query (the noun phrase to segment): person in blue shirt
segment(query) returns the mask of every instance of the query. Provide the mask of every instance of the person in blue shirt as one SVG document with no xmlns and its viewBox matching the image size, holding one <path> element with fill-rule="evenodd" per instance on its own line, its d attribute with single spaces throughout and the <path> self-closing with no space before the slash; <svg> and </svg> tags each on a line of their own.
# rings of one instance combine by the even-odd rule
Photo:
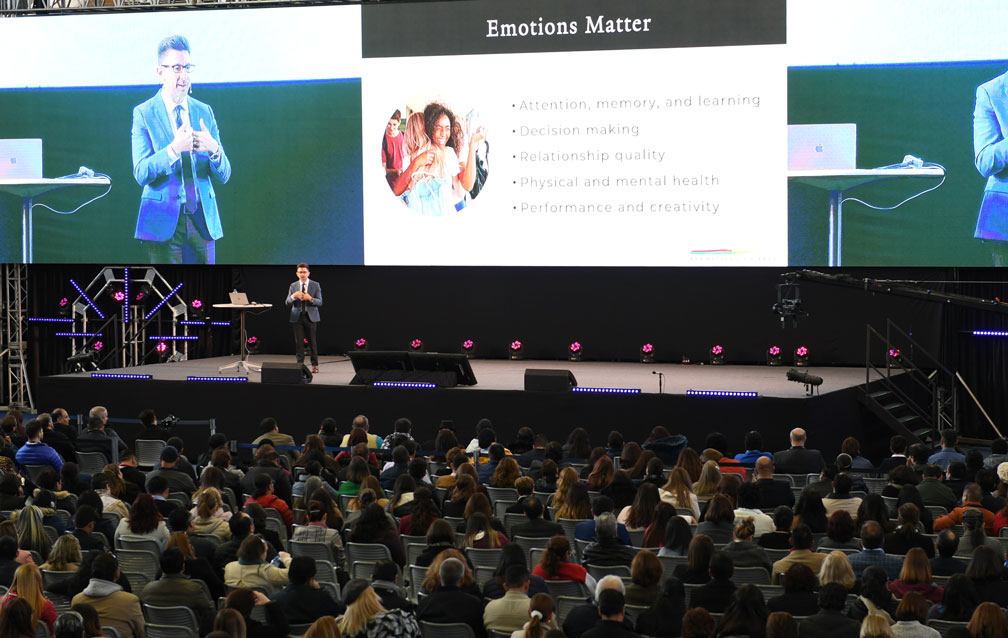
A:
<svg viewBox="0 0 1008 638">
<path fill-rule="evenodd" d="M 37 465 L 50 465 L 57 473 L 61 471 L 63 465 L 63 461 L 59 454 L 51 447 L 41 442 L 44 430 L 42 421 L 33 420 L 26 426 L 26 434 L 29 441 L 16 452 L 15 459 L 20 466 Z"/>
<path fill-rule="evenodd" d="M 754 430 L 748 432 L 745 437 L 745 444 L 746 452 L 736 455 L 735 460 L 747 465 L 754 465 L 758 459 L 763 456 L 773 459 L 773 453 L 761 450 L 763 446 L 762 437 L 759 432 Z"/>
<path fill-rule="evenodd" d="M 955 450 L 958 439 L 958 431 L 951 429 L 946 429 L 941 431 L 941 450 L 932 455 L 928 459 L 928 464 L 940 466 L 943 470 L 947 470 L 950 463 L 954 461 L 961 461 L 965 463 L 965 455 Z"/>
</svg>

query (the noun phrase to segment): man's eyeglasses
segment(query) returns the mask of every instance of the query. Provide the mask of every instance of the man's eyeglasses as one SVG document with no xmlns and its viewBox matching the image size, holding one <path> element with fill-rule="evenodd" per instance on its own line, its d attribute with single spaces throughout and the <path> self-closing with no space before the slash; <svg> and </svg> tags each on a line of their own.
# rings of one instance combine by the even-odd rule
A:
<svg viewBox="0 0 1008 638">
<path fill-rule="evenodd" d="M 177 74 L 184 70 L 188 73 L 192 73 L 195 67 L 195 64 L 189 64 L 183 65 L 179 64 L 171 65 L 167 65 L 161 64 L 160 67 L 170 69 Z"/>
</svg>

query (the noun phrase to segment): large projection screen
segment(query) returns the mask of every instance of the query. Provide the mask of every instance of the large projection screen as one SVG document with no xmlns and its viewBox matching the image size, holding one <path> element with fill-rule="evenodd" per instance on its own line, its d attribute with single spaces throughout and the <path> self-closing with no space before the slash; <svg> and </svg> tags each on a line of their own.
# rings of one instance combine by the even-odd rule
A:
<svg viewBox="0 0 1008 638">
<path fill-rule="evenodd" d="M 144 204 L 173 212 L 172 191 L 152 192 L 137 169 L 137 107 L 159 96 L 158 41 L 177 33 L 191 43 L 191 99 L 211 108 L 231 174 L 208 178 L 219 221 L 215 263 L 414 266 L 908 266 L 993 265 L 1008 238 L 1008 148 L 999 131 L 1008 113 L 1001 74 L 1008 68 L 1007 4 L 980 1 L 798 2 L 763 0 L 516 1 L 476 1 L 41 16 L 0 20 L 0 51 L 6 62 L 0 88 L 0 260 L 22 262 L 23 200 L 8 179 L 10 139 L 42 139 L 43 178 L 65 177 L 62 189 L 38 196 L 31 217 L 35 263 L 135 263 L 149 260 Z M 845 155 L 814 176 L 792 154 L 797 143 L 820 152 L 821 125 L 850 125 Z M 81 166 L 111 178 L 111 191 L 103 188 L 72 183 Z M 811 136 L 795 141 L 797 126 L 811 127 Z M 167 139 L 154 133 L 153 151 Z"/>
</svg>

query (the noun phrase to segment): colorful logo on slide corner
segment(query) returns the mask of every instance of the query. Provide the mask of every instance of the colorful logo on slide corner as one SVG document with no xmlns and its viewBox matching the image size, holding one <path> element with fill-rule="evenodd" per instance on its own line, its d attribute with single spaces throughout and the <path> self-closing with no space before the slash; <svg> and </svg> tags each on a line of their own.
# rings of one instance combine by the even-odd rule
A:
<svg viewBox="0 0 1008 638">
<path fill-rule="evenodd" d="M 695 249 L 690 251 L 690 255 L 699 256 L 718 256 L 737 255 L 744 254 L 751 251 L 741 251 L 730 249 Z"/>
</svg>

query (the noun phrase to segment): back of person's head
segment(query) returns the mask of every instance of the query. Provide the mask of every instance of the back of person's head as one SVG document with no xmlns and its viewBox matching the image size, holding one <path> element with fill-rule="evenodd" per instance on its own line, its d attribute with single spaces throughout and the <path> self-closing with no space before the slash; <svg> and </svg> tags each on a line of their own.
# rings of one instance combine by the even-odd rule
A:
<svg viewBox="0 0 1008 638">
<path fill-rule="evenodd" d="M 766 638 L 798 638 L 798 627 L 797 622 L 793 616 L 787 612 L 773 612 L 768 617 L 765 630 L 766 632 Z"/>
<path fill-rule="evenodd" d="M 930 449 L 926 444 L 918 443 L 911 446 L 909 450 L 909 454 L 911 459 L 915 465 L 925 465 L 931 453 Z"/>
<path fill-rule="evenodd" d="M 1001 438 L 996 438 L 991 443 L 991 448 L 992 454 L 997 455 L 1003 455 L 1008 454 L 1008 440 Z"/>
<path fill-rule="evenodd" d="M 859 638 L 894 638 L 894 633 L 889 623 L 889 619 L 880 614 L 870 613 L 863 619 L 861 626 Z"/>
<path fill-rule="evenodd" d="M 260 433 L 264 434 L 269 433 L 273 431 L 278 428 L 278 423 L 276 419 L 272 417 L 267 417 L 261 420 L 259 429 Z"/>
<path fill-rule="evenodd" d="M 496 434 L 492 429 L 486 428 L 480 430 L 477 436 L 478 444 L 481 449 L 488 449 L 493 444 L 496 439 Z"/>
<path fill-rule="evenodd" d="M 734 572 L 734 565 L 731 556 L 726 552 L 718 551 L 713 554 L 710 563 L 710 573 L 711 577 L 720 580 L 726 580 L 730 579 Z"/>
<path fill-rule="evenodd" d="M 837 611 L 843 611 L 846 605 L 848 590 L 842 585 L 838 583 L 830 583 L 820 588 L 818 598 L 818 604 L 821 609 Z"/>
<path fill-rule="evenodd" d="M 439 570 L 439 575 L 440 581 L 443 587 L 458 587 L 461 583 L 465 573 L 465 566 L 461 561 L 455 558 L 447 558 L 441 564 Z"/>
<path fill-rule="evenodd" d="M 61 614 L 56 620 L 53 627 L 54 638 L 85 638 L 83 617 L 78 612 L 68 611 Z"/>
<path fill-rule="evenodd" d="M 898 621 L 912 621 L 916 620 L 922 624 L 926 622 L 929 609 L 929 603 L 921 594 L 915 591 L 909 591 L 904 593 L 903 597 L 900 601 L 894 617 Z"/>
<path fill-rule="evenodd" d="M 762 436 L 757 430 L 752 430 L 746 433 L 744 441 L 745 449 L 747 451 L 760 451 L 763 446 Z"/>
<path fill-rule="evenodd" d="M 605 589 L 600 593 L 597 605 L 600 616 L 607 618 L 617 616 L 623 612 L 625 607 L 625 597 L 622 591 L 614 589 Z"/>
<path fill-rule="evenodd" d="M 803 523 L 796 526 L 791 532 L 791 544 L 793 549 L 798 550 L 804 550 L 811 549 L 813 541 L 812 532 L 808 525 Z"/>
<path fill-rule="evenodd" d="M 781 532 L 790 530 L 793 522 L 794 513 L 790 506 L 782 505 L 775 508 L 772 517 L 777 531 Z"/>
<path fill-rule="evenodd" d="M 71 607 L 71 611 L 75 612 L 81 616 L 83 622 L 85 633 L 88 637 L 95 636 L 100 636 L 102 632 L 101 627 L 101 620 L 97 611 L 93 605 L 84 602 L 75 604 Z"/>
<path fill-rule="evenodd" d="M 388 559 L 384 559 L 378 561 L 375 565 L 372 575 L 372 580 L 375 581 L 381 580 L 382 581 L 395 582 L 398 577 L 399 571 L 395 562 Z"/>
<path fill-rule="evenodd" d="M 160 566 L 163 573 L 172 575 L 176 574 L 180 574 L 183 570 L 185 562 L 185 558 L 181 550 L 176 547 L 169 547 L 163 550 L 160 559 Z"/>
<path fill-rule="evenodd" d="M 715 635 L 716 623 L 708 611 L 702 607 L 688 610 L 683 616 L 681 638 L 711 638 Z"/>
<path fill-rule="evenodd" d="M 92 522 L 97 522 L 100 517 L 93 507 L 89 505 L 80 505 L 77 509 L 74 519 L 75 527 L 78 529 L 82 529 Z"/>
<path fill-rule="evenodd" d="M 306 556 L 299 556 L 292 559 L 289 565 L 288 572 L 288 577 L 291 584 L 297 586 L 306 585 L 317 574 L 315 560 Z"/>
<path fill-rule="evenodd" d="M 231 532 L 233 538 L 243 538 L 251 533 L 253 522 L 249 516 L 237 513 L 232 516 L 229 522 L 229 529 Z"/>
<path fill-rule="evenodd" d="M 959 538 L 952 529 L 946 529 L 939 532 L 936 544 L 936 548 L 939 555 L 943 557 L 953 557 L 959 546 Z"/>
<path fill-rule="evenodd" d="M 952 428 L 948 428 L 941 431 L 941 438 L 942 444 L 946 447 L 955 447 L 958 441 L 958 431 Z"/>
<path fill-rule="evenodd" d="M 542 517 L 544 509 L 541 501 L 537 498 L 533 496 L 527 496 L 523 502 L 523 510 L 526 517 L 531 520 L 538 519 Z"/>
<path fill-rule="evenodd" d="M 492 461 L 498 462 L 504 458 L 506 454 L 505 447 L 499 443 L 493 443 L 488 450 L 489 456 Z"/>
<path fill-rule="evenodd" d="M 92 577 L 95 578 L 108 581 L 114 581 L 118 570 L 118 566 L 116 558 L 111 552 L 102 552 L 95 557 L 92 563 Z"/>
<path fill-rule="evenodd" d="M 839 496 L 845 496 L 849 494 L 853 484 L 850 475 L 845 472 L 841 472 L 833 480 L 834 493 Z"/>
<path fill-rule="evenodd" d="M 526 565 L 516 564 L 508 567 L 505 571 L 504 578 L 504 582 L 507 589 L 519 589 L 525 586 L 529 581 L 530 576 Z"/>
<path fill-rule="evenodd" d="M 604 513 L 611 513 L 615 510 L 615 505 L 612 499 L 608 496 L 604 495 L 600 495 L 595 498 L 591 505 L 593 517 L 597 517 Z"/>
<path fill-rule="evenodd" d="M 615 516 L 610 512 L 603 512 L 596 517 L 595 522 L 595 526 L 596 534 L 599 539 L 611 539 L 616 536 L 617 528 L 617 521 Z"/>
<path fill-rule="evenodd" d="M 881 547 L 884 540 L 884 531 L 882 527 L 877 521 L 869 520 L 864 523 L 861 528 L 860 537 L 862 544 L 865 549 L 876 549 Z"/>
<path fill-rule="evenodd" d="M 758 509 L 760 502 L 760 490 L 756 484 L 748 482 L 743 484 L 738 488 L 737 497 L 737 507 L 747 509 Z"/>
<path fill-rule="evenodd" d="M 225 603 L 225 607 L 236 611 L 244 618 L 249 618 L 256 599 L 253 589 L 246 587 L 241 587 L 230 592 L 226 598 Z"/>
<path fill-rule="evenodd" d="M 942 470 L 938 465 L 929 464 L 924 467 L 922 474 L 925 478 L 940 478 L 942 475 Z"/>
<path fill-rule="evenodd" d="M 958 480 L 962 480 L 966 478 L 967 467 L 964 462 L 956 460 L 949 463 L 947 473 L 950 478 Z"/>
<path fill-rule="evenodd" d="M 809 566 L 801 563 L 793 563 L 782 576 L 781 580 L 785 593 L 791 593 L 812 592 L 818 585 L 818 581 L 816 575 Z"/>
<path fill-rule="evenodd" d="M 17 557 L 18 549 L 18 541 L 14 536 L 4 535 L 0 537 L 0 560 L 13 560 Z"/>
</svg>

